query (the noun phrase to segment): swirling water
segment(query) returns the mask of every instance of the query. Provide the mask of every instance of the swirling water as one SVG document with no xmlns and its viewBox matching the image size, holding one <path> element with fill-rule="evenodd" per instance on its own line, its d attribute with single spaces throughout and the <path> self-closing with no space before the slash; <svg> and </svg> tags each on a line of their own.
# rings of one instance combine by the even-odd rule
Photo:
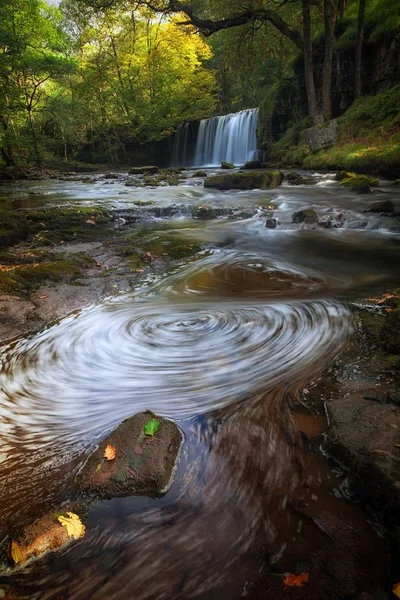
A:
<svg viewBox="0 0 400 600">
<path fill-rule="evenodd" d="M 186 435 L 184 452 L 173 487 L 163 499 L 124 498 L 92 503 L 89 512 L 86 537 L 61 554 L 47 556 L 13 579 L 19 591 L 26 598 L 110 599 L 239 598 L 248 579 L 256 579 L 263 564 L 283 563 L 281 569 L 293 570 L 298 551 L 300 521 L 293 508 L 301 489 L 318 490 L 319 501 L 358 527 L 358 540 L 372 539 L 353 506 L 332 495 L 332 478 L 322 459 L 298 451 L 290 403 L 340 352 L 353 328 L 351 312 L 342 298 L 370 277 L 383 276 L 373 236 L 367 240 L 377 261 L 365 265 L 365 254 L 349 268 L 347 244 L 358 244 L 323 231 L 312 238 L 305 232 L 268 232 L 255 220 L 233 225 L 211 225 L 202 232 L 205 239 L 223 240 L 211 253 L 131 292 L 75 313 L 30 338 L 17 340 L 2 349 L 0 379 L 0 524 L 1 530 L 32 518 L 70 494 L 73 475 L 95 443 L 124 418 L 146 408 L 177 421 Z M 303 537 L 320 549 L 327 545 L 319 529 L 305 526 Z M 393 250 L 390 239 L 383 255 L 390 256 Z"/>
</svg>

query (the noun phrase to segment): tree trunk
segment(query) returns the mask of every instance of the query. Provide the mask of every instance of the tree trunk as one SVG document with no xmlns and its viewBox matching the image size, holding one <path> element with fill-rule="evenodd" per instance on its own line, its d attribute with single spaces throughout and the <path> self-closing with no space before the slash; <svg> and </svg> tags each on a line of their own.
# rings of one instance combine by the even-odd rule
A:
<svg viewBox="0 0 400 600">
<path fill-rule="evenodd" d="M 34 121 L 32 113 L 31 107 L 28 107 L 28 118 L 32 137 L 34 152 L 36 165 L 39 167 L 41 166 L 41 157 L 39 149 L 38 141 L 36 131 L 34 125 Z"/>
<path fill-rule="evenodd" d="M 15 165 L 15 160 L 13 156 L 13 150 L 11 146 L 5 142 L 0 148 L 0 153 L 2 158 L 6 165 L 6 166 L 10 166 Z M 0 114 L 0 122 L 3 128 L 5 135 L 8 129 L 8 125 L 6 119 Z"/>
<path fill-rule="evenodd" d="M 330 120 L 332 115 L 332 101 L 331 97 L 332 83 L 332 74 L 333 54 L 335 34 L 335 27 L 336 15 L 334 3 L 334 0 L 324 0 L 324 21 L 325 43 L 325 49 L 323 71 L 322 96 L 323 98 L 323 114 L 325 120 Z"/>
<path fill-rule="evenodd" d="M 313 125 L 317 125 L 321 123 L 322 120 L 318 110 L 318 106 L 315 85 L 313 66 L 313 50 L 312 45 L 311 22 L 310 0 L 303 0 L 303 26 L 304 48 L 304 55 L 305 77 L 306 89 L 308 104 L 308 112 Z"/>
<path fill-rule="evenodd" d="M 339 18 L 342 19 L 344 18 L 344 14 L 346 6 L 346 0 L 338 0 L 338 6 Z"/>
<path fill-rule="evenodd" d="M 365 10 L 366 0 L 359 0 L 358 26 L 357 29 L 356 53 L 355 62 L 355 98 L 359 98 L 361 96 L 362 88 L 362 50 L 364 34 Z"/>
</svg>

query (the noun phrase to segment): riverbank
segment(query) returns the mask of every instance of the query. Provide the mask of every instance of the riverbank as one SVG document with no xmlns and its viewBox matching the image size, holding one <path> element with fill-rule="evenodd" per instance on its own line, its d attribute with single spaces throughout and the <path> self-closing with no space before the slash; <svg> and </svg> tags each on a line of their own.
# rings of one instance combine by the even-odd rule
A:
<svg viewBox="0 0 400 600">
<path fill-rule="evenodd" d="M 338 137 L 329 149 L 312 152 L 306 143 L 305 132 L 310 125 L 308 119 L 299 120 L 288 128 L 277 142 L 264 141 L 265 160 L 270 166 L 293 167 L 315 170 L 346 170 L 384 176 L 395 180 L 400 177 L 400 115 L 398 109 L 400 102 L 400 84 L 374 96 L 365 96 L 354 103 L 337 121 L 339 125 Z"/>
</svg>

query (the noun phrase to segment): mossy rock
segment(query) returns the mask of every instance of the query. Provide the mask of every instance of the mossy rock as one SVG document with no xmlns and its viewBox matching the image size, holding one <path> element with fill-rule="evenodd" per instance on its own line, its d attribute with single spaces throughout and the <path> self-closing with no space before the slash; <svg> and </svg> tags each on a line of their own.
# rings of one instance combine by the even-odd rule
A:
<svg viewBox="0 0 400 600">
<path fill-rule="evenodd" d="M 166 492 L 171 484 L 174 471 L 178 461 L 183 439 L 182 433 L 175 423 L 147 411 L 135 415 L 125 420 L 109 435 L 101 442 L 96 450 L 91 454 L 76 479 L 77 490 L 83 494 L 109 498 L 130 495 L 144 495 L 152 497 L 156 497 Z M 146 435 L 145 426 L 154 419 L 158 422 L 158 427 L 153 435 Z M 110 460 L 104 459 L 106 447 L 111 447 L 115 452 L 115 457 Z"/>
<path fill-rule="evenodd" d="M 193 177 L 199 177 L 204 178 L 208 176 L 207 172 L 202 170 L 198 170 L 193 173 Z"/>
<path fill-rule="evenodd" d="M 282 184 L 283 177 L 283 173 L 279 171 L 260 171 L 256 172 L 243 173 L 245 172 L 236 173 L 222 174 L 209 177 L 208 176 L 203 185 L 207 188 L 215 188 L 221 190 L 227 190 L 236 189 L 240 190 L 261 189 L 266 189 L 276 187 Z"/>
<path fill-rule="evenodd" d="M 316 179 L 312 177 L 308 177 L 298 176 L 299 177 L 290 180 L 290 184 L 293 185 L 314 185 L 318 182 L 317 181 Z"/>
<path fill-rule="evenodd" d="M 382 201 L 376 202 L 371 205 L 366 211 L 368 213 L 393 213 L 395 209 L 393 202 L 390 200 L 384 200 Z"/>
<path fill-rule="evenodd" d="M 391 185 L 394 186 L 400 186 L 400 179 L 397 179 L 393 181 Z"/>
<path fill-rule="evenodd" d="M 359 193 L 368 193 L 371 191 L 370 187 L 377 187 L 379 184 L 379 179 L 370 177 L 363 175 L 358 175 L 351 173 L 341 172 L 341 174 L 345 174 L 349 177 L 343 177 L 340 181 L 340 185 L 344 187 L 350 187 L 352 191 Z"/>
<path fill-rule="evenodd" d="M 263 167 L 263 165 L 261 161 L 259 160 L 251 160 L 253 161 L 248 161 L 243 165 L 242 169 L 245 170 L 251 170 L 262 169 Z"/>
<path fill-rule="evenodd" d="M 336 172 L 335 179 L 336 181 L 340 181 L 351 178 L 356 177 L 356 174 L 352 172 L 345 171 L 341 171 L 337 173 Z"/>
<path fill-rule="evenodd" d="M 152 165 L 148 165 L 150 166 L 135 167 L 131 168 L 128 172 L 129 175 L 140 175 L 147 174 L 147 175 L 151 174 L 155 174 L 159 172 L 159 167 Z"/>
<path fill-rule="evenodd" d="M 387 315 L 383 324 L 380 332 L 379 339 L 380 343 L 384 349 L 388 352 L 392 354 L 400 354 L 400 308 L 397 308 Z"/>
<path fill-rule="evenodd" d="M 221 168 L 223 169 L 230 170 L 235 168 L 235 165 L 232 163 L 227 162 L 223 161 L 221 163 Z"/>
<path fill-rule="evenodd" d="M 312 224 L 318 222 L 318 216 L 314 209 L 304 209 L 294 212 L 292 215 L 292 222 L 295 223 L 303 223 Z"/>
<path fill-rule="evenodd" d="M 193 207 L 192 214 L 193 218 L 204 219 L 212 219 L 216 218 L 216 214 L 215 210 L 212 206 L 204 204 L 202 205 L 197 205 Z"/>
</svg>

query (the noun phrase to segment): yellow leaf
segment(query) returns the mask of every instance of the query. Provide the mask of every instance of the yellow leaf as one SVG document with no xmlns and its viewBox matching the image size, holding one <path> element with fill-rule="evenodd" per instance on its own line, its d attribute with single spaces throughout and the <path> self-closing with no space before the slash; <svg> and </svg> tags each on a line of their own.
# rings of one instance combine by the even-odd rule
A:
<svg viewBox="0 0 400 600">
<path fill-rule="evenodd" d="M 106 458 L 108 460 L 112 460 L 115 458 L 116 454 L 116 448 L 109 444 L 106 448 L 104 454 L 104 458 Z"/>
<path fill-rule="evenodd" d="M 12 541 L 11 546 L 11 555 L 16 565 L 20 563 L 25 561 L 25 557 L 19 545 L 14 541 Z"/>
<path fill-rule="evenodd" d="M 400 598 L 400 582 L 396 584 L 395 584 L 392 589 L 393 594 L 399 598 Z"/>
<path fill-rule="evenodd" d="M 67 511 L 67 516 L 62 515 L 58 517 L 58 521 L 62 524 L 61 525 L 67 529 L 68 537 L 71 537 L 77 539 L 85 535 L 85 527 L 82 523 L 78 515 Z"/>
</svg>

